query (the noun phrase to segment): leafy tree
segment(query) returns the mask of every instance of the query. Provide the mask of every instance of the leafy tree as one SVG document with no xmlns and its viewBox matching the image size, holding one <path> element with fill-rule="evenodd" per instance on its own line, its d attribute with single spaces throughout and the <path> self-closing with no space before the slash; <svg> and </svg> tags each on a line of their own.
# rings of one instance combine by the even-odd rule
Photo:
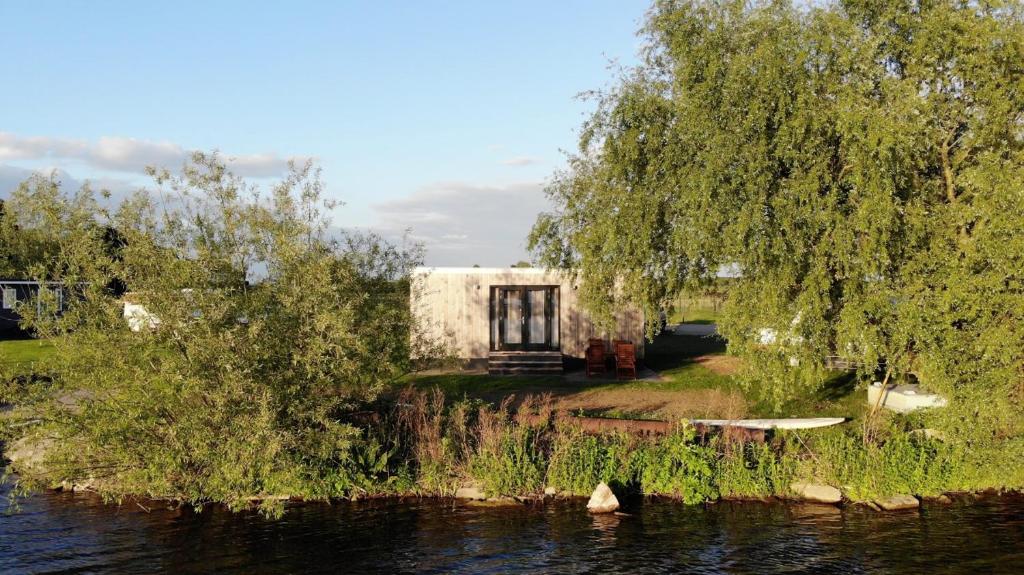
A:
<svg viewBox="0 0 1024 575">
<path fill-rule="evenodd" d="M 298 166 L 265 196 L 231 173 L 217 155 L 196 154 L 180 175 L 153 170 L 158 190 L 127 199 L 115 212 L 90 211 L 91 224 L 79 226 L 78 203 L 69 201 L 53 182 L 25 189 L 10 202 L 24 216 L 22 229 L 47 237 L 47 262 L 63 264 L 44 270 L 47 277 L 80 287 L 69 311 L 61 316 L 30 314 L 26 320 L 38 333 L 53 340 L 59 352 L 51 382 L 33 384 L 20 391 L 16 416 L 7 419 L 7 438 L 47 445 L 45 473 L 22 475 L 37 482 L 58 479 L 91 486 L 107 496 L 143 495 L 174 498 L 197 504 L 217 500 L 239 507 L 258 497 L 274 512 L 276 495 L 320 498 L 343 495 L 353 488 L 350 448 L 361 436 L 347 417 L 411 369 L 410 356 L 429 357 L 408 310 L 409 271 L 419 260 L 418 250 L 401 250 L 372 236 L 329 235 L 318 171 L 309 165 Z M 122 302 L 107 288 L 112 277 L 124 281 L 127 302 L 143 306 L 138 332 L 130 332 L 122 315 Z M 31 224 L 53 220 L 95 231 L 82 236 L 63 224 L 44 229 Z"/>
<path fill-rule="evenodd" d="M 924 383 L 954 397 L 959 408 L 953 427 L 995 433 L 1020 432 L 1024 360 L 1024 146 L 1024 18 L 1019 2 L 846 0 L 797 9 L 788 2 L 658 0 L 647 17 L 642 65 L 624 72 L 613 87 L 599 95 L 597 110 L 583 126 L 579 149 L 548 189 L 557 209 L 538 218 L 529 243 L 546 265 L 573 268 L 582 277 L 581 298 L 606 317 L 623 296 L 643 304 L 651 318 L 675 292 L 709 283 L 725 265 L 737 271 L 720 328 L 733 351 L 747 358 L 747 379 L 766 381 L 776 400 L 805 391 L 821 382 L 824 358 L 836 354 L 862 363 L 865 377 L 883 371 L 914 374 Z"/>
<path fill-rule="evenodd" d="M 7 202 L 0 202 L 0 277 L 9 277 L 45 280 L 47 274 L 59 270 L 66 272 L 70 262 L 60 248 L 60 244 L 74 245 L 80 241 L 85 245 L 92 245 L 90 238 L 97 232 L 94 216 L 103 217 L 95 192 L 87 185 L 69 195 L 62 194 L 55 172 L 48 175 L 36 174 L 25 181 L 13 192 Z"/>
</svg>

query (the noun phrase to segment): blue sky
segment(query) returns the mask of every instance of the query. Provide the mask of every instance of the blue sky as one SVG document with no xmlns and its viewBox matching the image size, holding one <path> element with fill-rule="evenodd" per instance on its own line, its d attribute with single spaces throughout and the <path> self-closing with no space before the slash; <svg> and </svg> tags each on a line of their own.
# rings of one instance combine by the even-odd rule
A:
<svg viewBox="0 0 1024 575">
<path fill-rule="evenodd" d="M 560 150 L 574 148 L 578 127 L 593 104 L 576 99 L 578 93 L 608 85 L 614 75 L 608 63 L 633 64 L 641 41 L 635 36 L 648 2 L 629 0 L 543 2 L 295 2 L 288 5 L 250 2 L 6 2 L 0 5 L 0 77 L 7 79 L 0 93 L 0 198 L 29 170 L 58 168 L 72 181 L 90 179 L 117 189 L 146 184 L 142 164 L 179 162 L 185 150 L 212 148 L 243 159 L 244 171 L 259 178 L 278 173 L 287 157 L 314 157 L 320 162 L 329 194 L 347 204 L 334 214 L 338 226 L 375 228 L 393 236 L 408 226 L 428 247 L 427 263 L 438 265 L 507 265 L 525 256 L 523 240 L 536 213 L 545 206 L 541 184 L 564 162 Z"/>
</svg>

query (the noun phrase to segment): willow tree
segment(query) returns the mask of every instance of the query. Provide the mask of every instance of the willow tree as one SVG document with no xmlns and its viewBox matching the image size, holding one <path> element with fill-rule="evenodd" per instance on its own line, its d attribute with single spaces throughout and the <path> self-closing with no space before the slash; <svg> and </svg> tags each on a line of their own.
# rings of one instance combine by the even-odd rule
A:
<svg viewBox="0 0 1024 575">
<path fill-rule="evenodd" d="M 530 243 L 547 265 L 572 268 L 582 277 L 584 301 L 605 313 L 623 296 L 654 312 L 676 292 L 711 281 L 724 267 L 737 273 L 720 327 L 732 350 L 747 358 L 748 377 L 769 381 L 776 398 L 803 392 L 820 382 L 825 358 L 838 355 L 859 362 L 865 372 L 913 373 L 923 383 L 957 398 L 962 416 L 994 396 L 989 430 L 1011 426 L 1021 409 L 1024 350 L 1024 78 L 1024 19 L 1019 2 L 851 0 L 802 8 L 783 2 L 704 2 L 657 1 L 645 20 L 643 61 L 600 95 L 597 110 L 583 126 L 578 150 L 548 190 L 557 209 L 538 218 Z"/>
</svg>

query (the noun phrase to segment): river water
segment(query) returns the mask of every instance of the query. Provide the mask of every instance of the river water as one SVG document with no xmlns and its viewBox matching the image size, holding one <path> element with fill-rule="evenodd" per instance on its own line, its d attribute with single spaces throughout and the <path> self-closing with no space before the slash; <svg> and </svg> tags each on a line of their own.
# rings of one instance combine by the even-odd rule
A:
<svg viewBox="0 0 1024 575">
<path fill-rule="evenodd" d="M 583 501 L 560 501 L 548 504 L 502 508 L 475 507 L 435 500 L 417 500 L 291 505 L 283 518 L 271 521 L 253 513 L 234 513 L 214 507 L 201 512 L 104 505 L 88 494 L 45 493 L 21 501 L 21 511 L 0 517 L 0 573 L 535 573 L 558 572 L 599 573 L 1024 573 L 1024 498 L 990 497 L 975 501 L 925 505 L 920 511 L 881 513 L 854 507 L 839 509 L 828 506 L 723 502 L 706 506 L 688 506 L 666 500 L 638 500 L 625 506 L 628 515 L 588 516 Z"/>
</svg>

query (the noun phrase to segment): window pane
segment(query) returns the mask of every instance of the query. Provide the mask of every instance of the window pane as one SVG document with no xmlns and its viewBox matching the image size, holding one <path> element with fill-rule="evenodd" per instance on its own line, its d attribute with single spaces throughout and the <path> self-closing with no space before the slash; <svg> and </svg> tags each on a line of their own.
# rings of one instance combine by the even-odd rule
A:
<svg viewBox="0 0 1024 575">
<path fill-rule="evenodd" d="M 506 313 L 504 342 L 508 344 L 522 344 L 522 322 L 523 321 L 521 291 L 517 290 L 508 290 L 505 295 L 505 301 Z"/>
<path fill-rule="evenodd" d="M 529 344 L 544 344 L 546 341 L 546 319 L 545 314 L 546 296 L 547 290 L 528 290 L 530 316 L 529 325 Z"/>
<path fill-rule="evenodd" d="M 552 310 L 551 321 L 551 344 L 555 349 L 559 348 L 559 288 L 556 287 L 552 289 L 551 296 L 551 306 Z"/>
<path fill-rule="evenodd" d="M 490 341 L 491 339 L 492 350 L 497 348 L 499 341 L 499 297 L 500 291 L 492 288 L 491 293 L 490 310 L 491 328 Z"/>
<path fill-rule="evenodd" d="M 13 309 L 17 301 L 17 291 L 13 288 L 3 288 L 2 293 L 2 305 L 3 309 Z"/>
</svg>

